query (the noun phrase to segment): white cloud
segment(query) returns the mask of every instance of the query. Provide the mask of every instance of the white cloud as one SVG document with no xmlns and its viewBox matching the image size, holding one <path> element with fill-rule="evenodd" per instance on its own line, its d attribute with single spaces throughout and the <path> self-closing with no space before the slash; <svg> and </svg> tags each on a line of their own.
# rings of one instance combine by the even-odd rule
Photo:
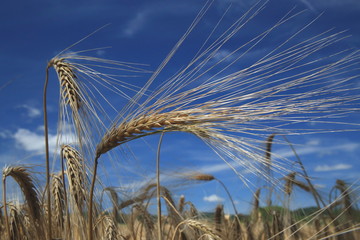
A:
<svg viewBox="0 0 360 240">
<path fill-rule="evenodd" d="M 41 116 L 41 111 L 38 109 L 34 107 L 33 107 L 25 104 L 18 107 L 23 108 L 27 110 L 27 116 L 31 118 L 35 118 Z"/>
<path fill-rule="evenodd" d="M 45 147 L 44 136 L 43 132 L 34 132 L 27 129 L 19 128 L 13 135 L 12 137 L 15 141 L 17 147 L 24 150 L 29 152 L 44 153 L 45 151 Z M 57 143 L 57 135 L 49 134 L 49 151 L 52 152 L 55 150 Z M 75 142 L 75 136 L 72 134 L 66 134 L 62 136 L 63 141 L 68 143 Z"/>
<path fill-rule="evenodd" d="M 13 136 L 15 140 L 18 147 L 24 149 L 25 151 L 36 152 L 43 152 L 45 147 L 44 138 L 45 137 L 41 134 L 36 133 L 31 131 L 27 129 L 19 128 Z M 50 149 L 54 149 L 56 145 L 56 136 L 54 135 L 49 134 L 49 145 Z"/>
<path fill-rule="evenodd" d="M 215 194 L 213 194 L 209 196 L 205 196 L 203 199 L 204 201 L 211 202 L 223 202 L 225 199 L 218 196 Z"/>
<path fill-rule="evenodd" d="M 314 170 L 318 172 L 330 171 L 343 170 L 349 169 L 352 168 L 352 165 L 346 164 L 327 165 L 326 164 L 324 165 L 320 165 L 316 166 Z"/>
</svg>

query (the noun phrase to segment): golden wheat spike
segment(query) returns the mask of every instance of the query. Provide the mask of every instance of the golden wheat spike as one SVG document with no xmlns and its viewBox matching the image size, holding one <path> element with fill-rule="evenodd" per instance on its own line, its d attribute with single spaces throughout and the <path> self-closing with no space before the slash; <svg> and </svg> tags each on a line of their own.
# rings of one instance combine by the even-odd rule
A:
<svg viewBox="0 0 360 240">
<path fill-rule="evenodd" d="M 15 180 L 20 187 L 23 193 L 28 207 L 27 210 L 31 218 L 35 221 L 40 221 L 41 216 L 40 200 L 39 198 L 37 189 L 34 183 L 34 181 L 31 175 L 26 167 L 18 166 L 12 167 L 8 166 L 10 167 L 5 167 L 3 170 L 3 179 L 4 179 L 10 176 L 11 177 Z"/>
</svg>

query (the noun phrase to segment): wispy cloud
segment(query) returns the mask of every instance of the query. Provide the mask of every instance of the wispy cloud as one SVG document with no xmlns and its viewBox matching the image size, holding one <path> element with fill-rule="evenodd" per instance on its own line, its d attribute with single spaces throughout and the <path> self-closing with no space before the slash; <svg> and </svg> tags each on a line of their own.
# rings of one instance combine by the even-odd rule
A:
<svg viewBox="0 0 360 240">
<path fill-rule="evenodd" d="M 149 12 L 147 11 L 141 11 L 143 12 L 138 12 L 134 18 L 129 21 L 123 31 L 123 36 L 127 37 L 131 37 L 138 31 L 143 27 L 146 22 L 147 16 L 148 18 Z"/>
<path fill-rule="evenodd" d="M 229 165 L 225 163 L 220 163 L 222 164 L 214 164 L 202 166 L 200 169 L 197 169 L 198 172 L 210 174 L 213 173 L 222 172 L 220 171 L 228 170 L 230 169 Z"/>
<path fill-rule="evenodd" d="M 319 165 L 315 167 L 314 171 L 320 172 L 333 171 L 340 170 L 344 170 L 352 168 L 352 165 L 348 164 L 340 164 L 330 165 L 324 164 L 326 165 Z"/>
<path fill-rule="evenodd" d="M 1 138 L 5 139 L 10 137 L 11 136 L 11 132 L 7 130 L 3 131 L 0 131 L 0 138 Z"/>
<path fill-rule="evenodd" d="M 35 118 L 41 116 L 41 112 L 40 109 L 36 108 L 26 104 L 22 104 L 24 105 L 19 106 L 19 108 L 22 108 L 26 110 L 27 112 L 27 116 L 31 118 Z"/>
<path fill-rule="evenodd" d="M 307 0 L 299 0 L 310 10 L 316 12 L 316 10 L 314 6 Z"/>
<path fill-rule="evenodd" d="M 296 148 L 296 152 L 301 156 L 313 154 L 330 154 L 335 151 L 342 152 L 352 152 L 356 150 L 360 147 L 360 143 L 351 142 L 349 143 L 334 145 L 322 146 L 314 144 L 311 144 L 311 146 L 304 147 L 300 147 Z M 294 156 L 294 155 L 293 151 L 289 150 L 282 150 L 284 151 L 279 151 L 275 152 L 276 155 L 281 157 L 286 158 Z"/>
<path fill-rule="evenodd" d="M 225 199 L 215 194 L 213 194 L 209 196 L 205 196 L 203 199 L 204 201 L 209 202 L 224 202 Z"/>
</svg>

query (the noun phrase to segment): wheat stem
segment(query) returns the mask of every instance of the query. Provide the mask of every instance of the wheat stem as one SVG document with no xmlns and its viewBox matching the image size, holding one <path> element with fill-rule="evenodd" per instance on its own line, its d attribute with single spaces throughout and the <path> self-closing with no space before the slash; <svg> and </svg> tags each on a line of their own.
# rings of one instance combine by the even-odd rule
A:
<svg viewBox="0 0 360 240">
<path fill-rule="evenodd" d="M 156 161 L 156 166 L 157 184 L 157 203 L 158 225 L 158 239 L 161 240 L 162 240 L 161 223 L 161 207 L 160 188 L 160 151 L 163 137 L 164 133 L 163 132 L 160 136 L 158 145 Z"/>
<path fill-rule="evenodd" d="M 92 227 L 93 223 L 93 198 L 94 190 L 96 179 L 97 170 L 98 160 L 98 155 L 95 159 L 93 169 L 92 183 L 91 184 L 89 200 L 88 215 L 88 238 L 89 240 L 93 240 L 93 231 Z"/>
<path fill-rule="evenodd" d="M 11 239 L 10 236 L 11 236 L 10 233 L 9 219 L 8 217 L 7 210 L 6 193 L 6 177 L 3 176 L 2 180 L 3 186 L 3 203 L 4 207 L 5 221 L 6 228 L 7 234 L 9 240 Z"/>
<path fill-rule="evenodd" d="M 52 239 L 52 229 L 51 218 L 52 220 L 51 213 L 51 198 L 50 183 L 50 179 L 49 148 L 48 129 L 47 108 L 47 89 L 50 64 L 48 64 L 46 68 L 46 74 L 44 86 L 43 97 L 43 103 L 44 123 L 44 130 L 45 144 L 46 164 L 46 181 L 47 201 L 48 216 L 47 235 L 47 239 L 50 240 Z"/>
</svg>

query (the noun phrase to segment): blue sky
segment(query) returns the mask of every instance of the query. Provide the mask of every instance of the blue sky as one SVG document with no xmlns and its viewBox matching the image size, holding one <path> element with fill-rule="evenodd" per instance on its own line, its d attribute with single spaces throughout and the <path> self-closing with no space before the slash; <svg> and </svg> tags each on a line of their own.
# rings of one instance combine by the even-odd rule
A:
<svg viewBox="0 0 360 240">
<path fill-rule="evenodd" d="M 189 26 L 206 1 L 129 1 L 2 1 L 0 11 L 0 55 L 1 67 L 0 90 L 1 111 L 0 126 L 0 167 L 10 164 L 27 164 L 44 165 L 42 117 L 42 94 L 46 63 L 56 54 L 104 25 L 109 25 L 72 48 L 71 52 L 95 48 L 112 47 L 90 52 L 93 56 L 114 60 L 147 64 L 146 69 L 155 70 Z M 249 211 L 252 192 L 257 188 L 248 189 L 224 163 L 201 141 L 187 134 L 165 134 L 162 152 L 162 167 L 165 181 L 174 189 L 174 196 L 184 195 L 202 210 L 211 210 L 219 203 L 226 203 L 226 211 L 232 212 L 227 196 L 221 186 L 217 182 L 197 183 L 183 180 L 184 172 L 197 171 L 212 174 L 223 181 L 229 188 L 239 210 L 244 212 Z M 257 48 L 252 50 L 248 60 L 261 57 L 265 49 L 273 47 L 279 40 L 289 38 L 293 32 L 322 14 L 302 35 L 298 36 L 299 40 L 322 32 L 334 27 L 336 31 L 346 30 L 352 36 L 335 45 L 341 49 L 360 48 L 360 3 L 356 0 L 320 0 L 314 1 L 300 0 L 284 1 L 269 1 L 264 10 L 240 34 L 239 41 L 244 43 L 260 31 L 270 26 L 296 6 L 294 13 L 303 10 L 307 10 L 293 21 L 289 22 Z M 359 178 L 360 132 L 345 133 L 319 134 L 289 137 L 310 174 L 321 191 L 327 192 L 337 178 L 353 182 Z M 129 186 L 133 182 L 138 183 L 151 181 L 154 174 L 156 151 L 158 136 L 151 136 L 145 141 L 137 141 L 128 145 L 134 154 L 127 150 L 121 161 L 102 161 L 101 175 L 105 185 L 120 186 Z M 224 14 L 221 27 L 227 27 L 244 13 L 256 1 L 214 1 L 210 9 L 160 76 L 155 85 L 174 74 L 190 60 L 212 29 Z M 50 139 L 54 145 L 56 138 L 56 127 L 58 103 L 58 84 L 54 74 L 49 87 L 48 102 L 50 122 Z M 295 159 L 290 147 L 284 144 L 275 144 L 273 148 L 274 153 L 291 160 Z M 296 191 L 294 197 L 301 199 L 293 202 L 294 207 L 313 204 L 309 195 Z M 150 74 L 142 74 L 138 78 L 121 78 L 141 87 Z M 127 101 L 109 93 L 108 97 L 120 108 Z M 349 115 L 349 121 L 359 124 L 359 114 Z M 224 49 L 224 53 L 238 46 L 235 40 Z M 248 175 L 254 185 L 261 184 L 261 181 Z M 224 15 L 229 6 L 230 10 Z"/>
</svg>

